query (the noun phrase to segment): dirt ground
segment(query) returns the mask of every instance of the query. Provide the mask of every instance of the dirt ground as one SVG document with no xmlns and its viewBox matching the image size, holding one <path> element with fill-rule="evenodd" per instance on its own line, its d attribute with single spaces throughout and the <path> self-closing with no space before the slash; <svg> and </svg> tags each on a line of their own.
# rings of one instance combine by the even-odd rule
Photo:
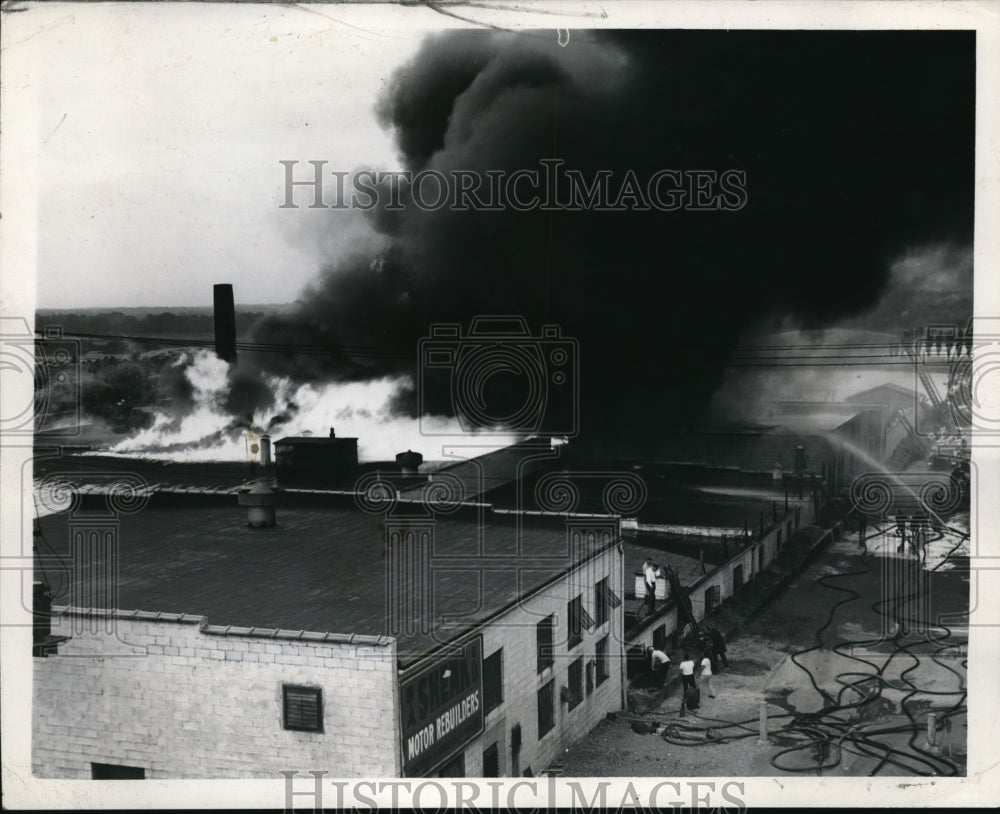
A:
<svg viewBox="0 0 1000 814">
<path fill-rule="evenodd" d="M 713 679 L 715 698 L 709 698 L 703 685 L 700 710 L 680 715 L 680 691 L 675 681 L 659 694 L 637 678 L 630 692 L 630 709 L 604 721 L 564 754 L 560 762 L 566 776 L 779 776 L 783 774 L 842 776 L 940 774 L 966 773 L 965 665 L 967 630 L 961 617 L 969 607 L 968 572 L 940 569 L 933 572 L 896 553 L 892 538 L 869 540 L 869 555 L 861 557 L 855 536 L 849 535 L 827 547 L 727 645 L 730 665 Z M 933 748 L 927 744 L 927 715 L 933 710 L 943 723 Z M 835 703 L 851 706 L 819 721 L 800 717 Z M 760 702 L 765 703 L 769 743 L 759 744 Z M 639 734 L 632 729 L 634 722 L 658 728 L 656 734 Z M 949 624 L 948 628 L 920 623 L 928 619 Z M 961 710 L 943 719 L 940 714 L 953 708 Z M 811 738 L 808 732 L 826 732 L 827 737 Z M 674 672 L 680 655 L 671 654 Z"/>
</svg>

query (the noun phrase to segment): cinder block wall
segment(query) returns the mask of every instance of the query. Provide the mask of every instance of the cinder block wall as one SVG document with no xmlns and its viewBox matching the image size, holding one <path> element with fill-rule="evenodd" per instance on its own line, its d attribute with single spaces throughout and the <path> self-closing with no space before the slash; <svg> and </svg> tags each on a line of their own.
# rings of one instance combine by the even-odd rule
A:
<svg viewBox="0 0 1000 814">
<path fill-rule="evenodd" d="M 33 772 L 42 777 L 91 778 L 91 762 L 143 767 L 147 778 L 276 778 L 279 771 L 327 770 L 331 776 L 390 776 L 400 773 L 395 711 L 397 691 L 395 642 L 387 638 L 384 644 L 294 640 L 243 635 L 221 635 L 195 617 L 191 622 L 85 617 L 66 614 L 52 632 L 65 636 L 72 622 L 116 627 L 117 634 L 75 633 L 56 656 L 34 659 L 33 724 Z M 283 728 L 282 684 L 322 687 L 323 693 L 323 733 L 289 731 Z"/>
<path fill-rule="evenodd" d="M 532 596 L 495 620 L 483 630 L 483 651 L 484 659 L 503 647 L 503 681 L 504 703 L 487 715 L 484 734 L 470 743 L 465 750 L 466 776 L 482 776 L 483 751 L 493 743 L 499 743 L 501 774 L 512 777 L 511 731 L 519 723 L 522 734 L 519 774 L 523 775 L 529 767 L 536 776 L 559 758 L 566 748 L 584 736 L 610 712 L 622 709 L 622 677 L 624 653 L 622 639 L 624 605 L 609 609 L 609 619 L 603 624 L 583 631 L 581 643 L 568 650 L 567 603 L 577 595 L 581 595 L 583 608 L 595 620 L 595 585 L 606 576 L 613 591 L 622 599 L 624 573 L 622 553 L 616 545 L 573 570 L 569 575 Z M 553 665 L 538 673 L 536 624 L 550 614 L 555 614 Z M 595 685 L 591 694 L 586 695 L 586 663 L 595 658 L 596 642 L 608 635 L 608 678 L 600 686 Z M 568 672 L 572 661 L 583 657 L 583 700 L 571 710 L 560 698 L 560 687 L 569 686 Z M 554 727 L 539 739 L 538 731 L 538 690 L 554 679 Z"/>
</svg>

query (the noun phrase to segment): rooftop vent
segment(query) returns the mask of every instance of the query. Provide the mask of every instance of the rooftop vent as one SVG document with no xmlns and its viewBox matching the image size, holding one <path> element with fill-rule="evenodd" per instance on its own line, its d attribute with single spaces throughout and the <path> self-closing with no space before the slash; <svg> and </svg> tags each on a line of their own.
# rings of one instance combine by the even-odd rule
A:
<svg viewBox="0 0 1000 814">
<path fill-rule="evenodd" d="M 265 481 L 257 480 L 248 491 L 241 491 L 238 496 L 239 505 L 246 506 L 248 510 L 247 523 L 249 528 L 273 528 L 276 524 L 276 508 L 278 495 Z"/>
<path fill-rule="evenodd" d="M 396 462 L 401 468 L 402 474 L 417 474 L 419 466 L 423 463 L 423 455 L 408 449 L 406 452 L 399 453 L 395 457 Z"/>
</svg>

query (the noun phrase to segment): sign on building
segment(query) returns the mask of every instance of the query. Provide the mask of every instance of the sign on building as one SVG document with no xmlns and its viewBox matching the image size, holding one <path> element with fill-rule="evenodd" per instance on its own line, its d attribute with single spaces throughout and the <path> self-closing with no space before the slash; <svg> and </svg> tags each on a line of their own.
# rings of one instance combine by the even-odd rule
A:
<svg viewBox="0 0 1000 814">
<path fill-rule="evenodd" d="M 428 665 L 418 672 L 401 680 L 400 687 L 402 750 L 404 774 L 410 777 L 422 776 L 453 755 L 484 730 L 484 712 L 482 678 L 482 636 L 477 636 L 443 654 L 432 656 Z"/>
</svg>

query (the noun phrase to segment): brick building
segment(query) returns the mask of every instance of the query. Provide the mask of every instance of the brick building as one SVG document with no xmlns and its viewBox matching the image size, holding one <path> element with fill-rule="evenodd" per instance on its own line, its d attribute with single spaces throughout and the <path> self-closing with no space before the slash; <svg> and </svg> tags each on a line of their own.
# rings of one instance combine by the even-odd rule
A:
<svg viewBox="0 0 1000 814">
<path fill-rule="evenodd" d="M 75 496 L 71 507 L 40 519 L 39 534 L 62 557 L 65 572 L 47 559 L 44 575 L 67 590 L 54 600 L 51 634 L 68 638 L 34 659 L 32 769 L 41 777 L 266 778 L 280 771 L 322 769 L 334 776 L 515 776 L 541 773 L 562 751 L 623 702 L 623 563 L 618 517 L 492 510 L 483 504 L 371 499 L 374 494 L 283 494 L 273 527 L 248 528 L 246 511 L 231 494 L 144 494 L 125 501 L 102 495 Z"/>
</svg>

